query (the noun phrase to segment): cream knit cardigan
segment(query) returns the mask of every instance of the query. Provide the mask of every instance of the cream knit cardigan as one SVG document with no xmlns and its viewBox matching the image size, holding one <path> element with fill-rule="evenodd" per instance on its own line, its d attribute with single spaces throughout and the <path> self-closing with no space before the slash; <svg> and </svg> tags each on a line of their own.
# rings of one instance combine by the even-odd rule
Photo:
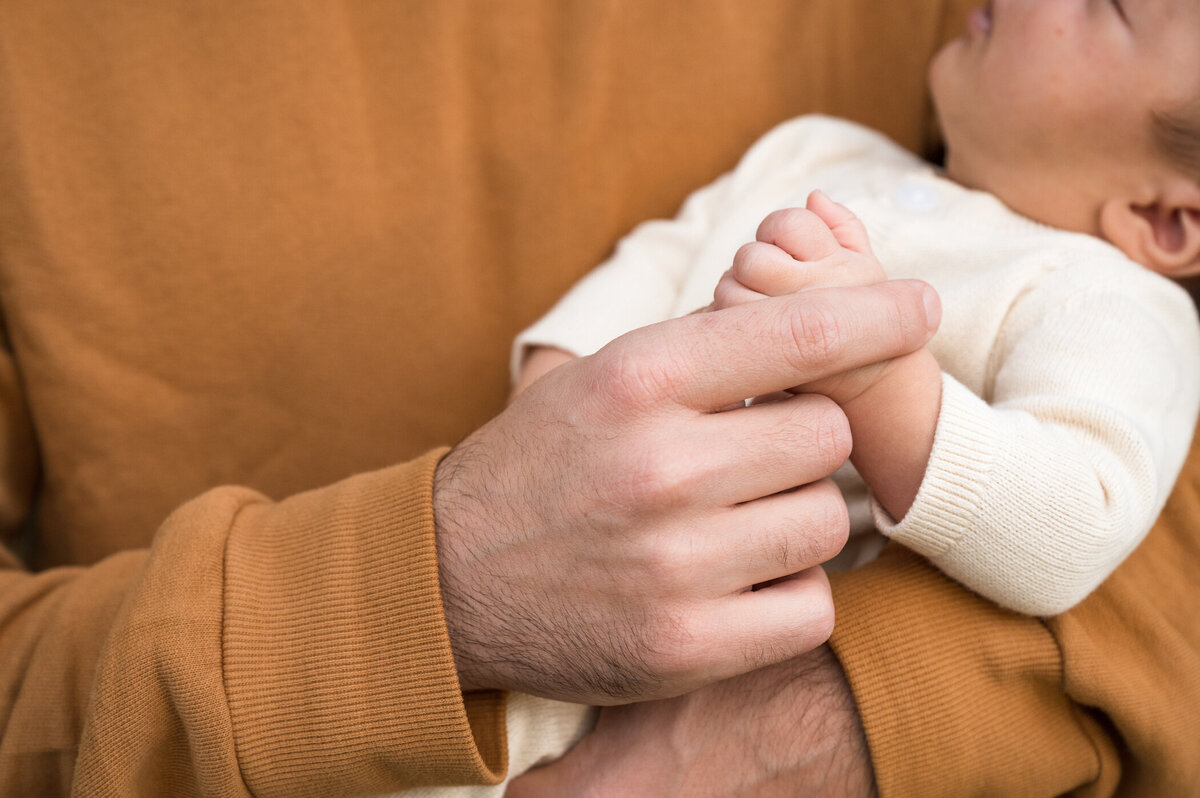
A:
<svg viewBox="0 0 1200 798">
<path fill-rule="evenodd" d="M 803 204 L 808 193 L 818 187 L 859 214 L 889 277 L 916 277 L 930 282 L 943 298 L 944 322 L 930 346 L 945 373 L 942 404 L 928 471 L 910 512 L 898 523 L 872 503 L 849 466 L 839 474 L 857 534 L 837 565 L 850 567 L 874 556 L 871 528 L 927 557 L 945 573 L 1007 608 L 1034 615 L 1056 615 L 1082 600 L 1134 549 L 1161 509 L 1187 452 L 1200 401 L 1200 331 L 1191 299 L 1179 286 L 1129 261 L 1119 250 L 1094 237 L 1056 230 L 1015 214 L 994 196 L 965 189 L 939 176 L 935 169 L 873 131 L 839 120 L 810 115 L 785 123 L 763 137 L 732 172 L 689 198 L 675 220 L 644 223 L 619 244 L 612 258 L 584 278 L 547 315 L 519 336 L 514 347 L 514 368 L 526 346 L 543 343 L 586 356 L 624 332 L 705 306 L 738 246 L 752 239 L 758 222 L 771 210 Z"/>
</svg>

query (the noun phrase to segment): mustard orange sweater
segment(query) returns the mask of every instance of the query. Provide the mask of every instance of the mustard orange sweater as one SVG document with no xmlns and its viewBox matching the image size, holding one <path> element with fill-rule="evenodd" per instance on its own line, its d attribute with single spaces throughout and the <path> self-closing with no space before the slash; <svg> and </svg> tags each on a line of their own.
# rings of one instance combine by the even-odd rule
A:
<svg viewBox="0 0 1200 798">
<path fill-rule="evenodd" d="M 505 767 L 498 694 L 459 695 L 440 613 L 429 486 L 439 453 L 503 406 L 507 343 L 639 219 L 669 214 L 689 189 L 709 181 L 774 122 L 813 109 L 860 120 L 915 148 L 925 141 L 923 63 L 969 2 L 876 3 L 871 0 L 701 0 L 688 4 L 522 0 L 501 4 L 251 0 L 99 4 L 78 0 L 0 0 L 0 525 L 6 544 L 0 572 L 0 795 L 330 795 L 386 792 L 414 784 L 488 780 Z M 1195 784 L 1200 635 L 1194 613 L 1199 473 L 1193 458 L 1161 524 L 1107 585 L 1073 612 L 1049 624 L 1005 613 L 965 592 L 901 549 L 836 582 L 840 621 L 834 644 L 855 687 L 884 795 L 1093 793 L 1178 794 Z"/>
</svg>

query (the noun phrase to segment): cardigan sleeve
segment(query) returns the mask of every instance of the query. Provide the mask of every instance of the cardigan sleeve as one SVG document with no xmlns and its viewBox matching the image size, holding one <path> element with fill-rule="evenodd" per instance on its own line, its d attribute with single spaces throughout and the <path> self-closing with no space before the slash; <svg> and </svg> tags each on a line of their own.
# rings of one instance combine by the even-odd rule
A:
<svg viewBox="0 0 1200 798">
<path fill-rule="evenodd" d="M 1159 513 L 1183 462 L 1200 403 L 1200 334 L 1191 300 L 1173 284 L 1131 267 L 1101 271 L 1102 277 L 1089 287 L 1083 268 L 1051 273 L 1011 306 L 990 360 L 991 386 L 983 399 L 946 375 L 935 440 L 922 485 L 908 514 L 897 524 L 876 504 L 876 523 L 885 534 L 926 557 L 948 575 L 1007 608 L 1035 615 L 1056 615 L 1075 605 L 1099 585 L 1142 539 Z"/>
<path fill-rule="evenodd" d="M 461 694 L 442 616 L 431 500 L 432 476 L 442 451 L 274 503 L 245 488 L 218 488 L 181 507 L 160 527 L 149 550 L 120 553 L 93 566 L 29 574 L 10 557 L 0 582 L 7 724 L 0 766 L 0 792 L 11 794 L 146 795 L 268 795 L 382 793 L 417 784 L 494 782 L 506 768 L 501 694 Z M 55 738 L 43 718 L 73 715 L 81 739 Z M 66 676 L 78 691 L 56 690 Z"/>
<path fill-rule="evenodd" d="M 957 585 L 913 552 L 892 543 L 879 559 L 862 569 L 831 576 L 838 619 L 831 641 L 850 682 L 864 724 L 881 797 L 1007 795 L 1153 796 L 1190 794 L 1200 782 L 1200 716 L 1193 709 L 1200 704 L 1200 626 L 1195 619 L 1195 575 L 1200 567 L 1200 541 L 1195 520 L 1200 514 L 1200 447 L 1195 445 L 1166 508 L 1144 541 L 1093 594 L 1068 612 L 1047 621 L 1007 611 Z"/>
</svg>

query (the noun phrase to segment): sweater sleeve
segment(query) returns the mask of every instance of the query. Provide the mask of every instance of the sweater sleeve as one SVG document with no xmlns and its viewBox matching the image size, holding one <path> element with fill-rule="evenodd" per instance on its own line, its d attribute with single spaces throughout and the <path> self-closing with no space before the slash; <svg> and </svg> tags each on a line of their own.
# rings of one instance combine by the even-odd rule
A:
<svg viewBox="0 0 1200 798">
<path fill-rule="evenodd" d="M 1195 575 L 1200 567 L 1200 446 L 1195 446 L 1164 511 L 1144 541 L 1093 594 L 1069 611 L 1048 621 L 1012 613 L 962 588 L 908 549 L 891 544 L 876 561 L 859 570 L 831 576 L 838 619 L 831 641 L 850 682 L 864 724 L 880 794 L 890 796 L 1060 795 L 1145 797 L 1192 794 L 1200 780 L 1200 716 L 1192 709 L 1200 704 L 1200 625 L 1195 622 Z"/>
<path fill-rule="evenodd" d="M 1200 340 L 1192 304 L 1183 292 L 1163 280 L 1138 274 L 1104 287 L 1080 287 L 1078 271 L 1055 274 L 1012 306 L 992 358 L 990 403 L 947 376 L 933 449 L 922 485 L 909 513 L 897 524 L 876 504 L 876 522 L 885 534 L 929 559 L 948 575 L 1007 608 L 1034 615 L 1056 615 L 1075 605 L 1099 585 L 1142 539 L 1160 511 L 1181 466 L 1200 405 Z"/>
<path fill-rule="evenodd" d="M 417 784 L 493 782 L 504 772 L 503 698 L 498 694 L 461 695 L 441 611 L 431 498 L 432 476 L 441 451 L 417 460 L 273 503 L 250 490 L 222 487 L 179 508 L 160 528 L 149 550 L 118 554 L 94 566 L 28 574 L 11 559 L 1 583 L 7 729 L 0 771 L 4 794 L 149 795 L 269 795 L 382 793 Z"/>
</svg>

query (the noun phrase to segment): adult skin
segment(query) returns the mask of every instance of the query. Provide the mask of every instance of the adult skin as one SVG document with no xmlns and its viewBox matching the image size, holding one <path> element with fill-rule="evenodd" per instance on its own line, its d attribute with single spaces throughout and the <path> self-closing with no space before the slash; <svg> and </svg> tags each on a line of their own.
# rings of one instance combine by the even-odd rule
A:
<svg viewBox="0 0 1200 798">
<path fill-rule="evenodd" d="M 439 466 L 433 493 L 443 597 L 451 642 L 463 689 L 502 688 L 597 705 L 669 697 L 795 657 L 821 643 L 831 631 L 833 606 L 820 564 L 841 549 L 847 529 L 844 503 L 827 477 L 847 458 L 850 442 L 844 415 L 831 401 L 815 395 L 722 411 L 747 396 L 762 395 L 912 352 L 927 343 L 940 320 L 940 306 L 932 288 L 911 280 L 860 287 L 819 289 L 665 322 L 627 334 L 599 352 L 551 371 L 448 455 Z"/>
<path fill-rule="evenodd" d="M 876 794 L 872 765 L 855 702 L 835 655 L 824 645 L 797 658 L 703 688 L 677 698 L 603 709 L 594 730 L 562 759 L 512 781 L 505 798 L 548 798 L 566 795 L 593 798 L 604 796 L 689 796 L 695 798 L 829 796 L 868 798 Z"/>
</svg>

